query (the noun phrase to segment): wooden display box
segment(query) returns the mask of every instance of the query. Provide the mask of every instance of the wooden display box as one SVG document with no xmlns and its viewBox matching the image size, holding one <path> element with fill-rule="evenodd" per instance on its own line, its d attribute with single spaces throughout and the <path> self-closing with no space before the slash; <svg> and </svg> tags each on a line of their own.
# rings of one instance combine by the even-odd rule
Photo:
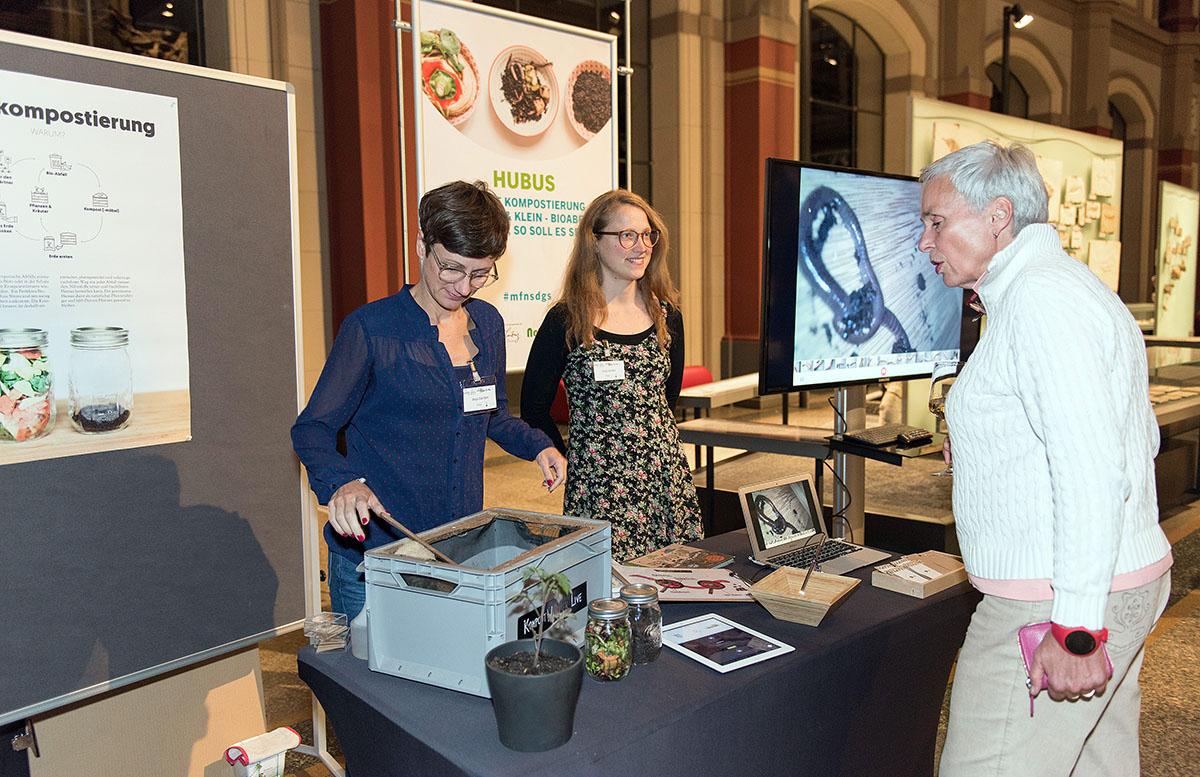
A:
<svg viewBox="0 0 1200 777">
<path fill-rule="evenodd" d="M 819 625 L 826 615 L 842 603 L 847 596 L 861 581 L 856 578 L 813 572 L 804 591 L 800 590 L 806 574 L 805 570 L 788 567 L 782 567 L 750 587 L 750 592 L 775 618 L 813 626 Z"/>
<path fill-rule="evenodd" d="M 905 556 L 893 562 L 875 567 L 871 580 L 873 586 L 893 591 L 917 598 L 922 599 L 967 580 L 967 575 L 961 558 L 942 552 L 932 550 Z"/>
</svg>

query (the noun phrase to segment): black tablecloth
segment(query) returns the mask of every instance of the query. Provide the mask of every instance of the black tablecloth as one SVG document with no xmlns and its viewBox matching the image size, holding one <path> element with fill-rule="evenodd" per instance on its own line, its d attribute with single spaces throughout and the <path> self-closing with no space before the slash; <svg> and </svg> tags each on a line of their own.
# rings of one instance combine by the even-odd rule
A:
<svg viewBox="0 0 1200 777">
<path fill-rule="evenodd" d="M 611 777 L 726 775 L 931 775 L 937 725 L 950 669 L 978 597 L 965 583 L 922 601 L 870 586 L 869 568 L 853 573 L 865 581 L 817 628 L 776 620 L 757 603 L 663 605 L 667 624 L 713 611 L 794 646 L 795 652 L 722 675 L 668 648 L 654 664 L 636 667 L 620 682 L 600 683 L 585 676 L 571 741 L 554 751 L 518 754 L 500 745 L 490 700 L 373 672 L 347 651 L 319 654 L 306 647 L 299 654 L 299 673 L 321 702 L 342 746 L 352 777 L 395 775 L 601 775 Z M 732 568 L 749 579 L 759 568 L 743 563 L 749 548 L 744 530 L 716 537 L 697 544 L 739 556 Z"/>
</svg>

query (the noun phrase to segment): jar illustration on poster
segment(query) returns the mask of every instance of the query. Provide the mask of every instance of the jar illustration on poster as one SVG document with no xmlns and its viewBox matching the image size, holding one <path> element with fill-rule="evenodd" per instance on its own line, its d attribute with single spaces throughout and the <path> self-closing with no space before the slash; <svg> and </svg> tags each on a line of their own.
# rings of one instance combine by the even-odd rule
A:
<svg viewBox="0 0 1200 777">
<path fill-rule="evenodd" d="M 51 369 L 47 351 L 49 337 L 46 330 L 34 328 L 0 328 L 0 442 L 22 442 L 42 437 L 53 429 L 56 413 Z"/>
<path fill-rule="evenodd" d="M 71 361 L 69 375 L 68 413 L 76 430 L 85 434 L 96 434 L 114 431 L 127 425 L 131 416 L 133 404 L 132 374 L 128 350 L 129 336 L 128 330 L 121 327 L 110 326 L 106 327 L 81 327 L 71 330 Z"/>
</svg>

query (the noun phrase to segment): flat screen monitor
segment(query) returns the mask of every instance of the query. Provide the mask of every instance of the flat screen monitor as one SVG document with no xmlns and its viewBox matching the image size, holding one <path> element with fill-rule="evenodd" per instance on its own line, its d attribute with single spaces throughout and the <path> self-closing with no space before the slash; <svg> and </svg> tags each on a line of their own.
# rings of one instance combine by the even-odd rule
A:
<svg viewBox="0 0 1200 777">
<path fill-rule="evenodd" d="M 919 183 L 916 178 L 770 159 L 766 168 L 765 217 L 760 373 L 761 394 L 929 376 L 936 362 L 959 359 L 963 325 L 963 290 L 946 287 L 925 254 L 917 246 L 921 231 Z"/>
</svg>

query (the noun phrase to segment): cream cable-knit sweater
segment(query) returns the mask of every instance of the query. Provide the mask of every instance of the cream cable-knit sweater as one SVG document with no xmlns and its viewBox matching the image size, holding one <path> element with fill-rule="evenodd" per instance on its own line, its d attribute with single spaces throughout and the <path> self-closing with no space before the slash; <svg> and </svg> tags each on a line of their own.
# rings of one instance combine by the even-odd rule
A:
<svg viewBox="0 0 1200 777">
<path fill-rule="evenodd" d="M 1051 620 L 1066 625 L 1100 629 L 1113 575 L 1135 571 L 1161 560 L 1171 548 L 1158 523 L 1153 460 L 1159 445 L 1158 427 L 1149 399 L 1145 347 L 1139 328 L 1123 303 L 1083 264 L 1065 255 L 1053 225 L 1036 224 L 1025 227 L 1011 244 L 994 256 L 977 290 L 988 312 L 986 332 L 947 396 L 946 419 L 953 443 L 953 510 L 966 568 L 972 576 L 1002 580 L 1050 579 L 1054 592 Z"/>
</svg>

